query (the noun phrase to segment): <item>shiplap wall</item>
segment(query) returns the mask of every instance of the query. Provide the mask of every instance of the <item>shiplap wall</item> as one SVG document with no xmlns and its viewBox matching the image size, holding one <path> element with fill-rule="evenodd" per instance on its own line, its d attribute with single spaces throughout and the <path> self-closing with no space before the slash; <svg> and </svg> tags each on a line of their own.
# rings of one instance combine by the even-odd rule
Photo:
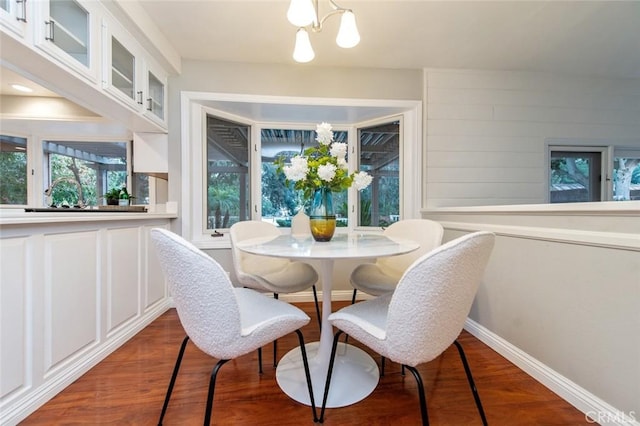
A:
<svg viewBox="0 0 640 426">
<path fill-rule="evenodd" d="M 547 189 L 546 143 L 550 140 L 581 143 L 586 145 L 640 147 L 640 79 L 619 80 L 590 77 L 578 77 L 526 72 L 446 70 L 425 70 L 424 79 L 426 124 L 425 129 L 426 183 L 423 196 L 427 208 L 466 206 L 545 203 Z"/>
</svg>

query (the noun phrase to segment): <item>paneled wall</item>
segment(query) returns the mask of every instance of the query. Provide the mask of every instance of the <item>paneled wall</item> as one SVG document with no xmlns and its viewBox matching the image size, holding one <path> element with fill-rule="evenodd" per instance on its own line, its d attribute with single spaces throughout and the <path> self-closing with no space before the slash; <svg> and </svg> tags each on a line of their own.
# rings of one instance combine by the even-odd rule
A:
<svg viewBox="0 0 640 426">
<path fill-rule="evenodd" d="M 614 80 L 524 72 L 441 70 L 425 70 L 424 79 L 426 110 L 425 168 L 426 182 L 423 204 L 428 208 L 465 206 L 544 203 L 547 189 L 546 142 L 553 139 L 568 139 L 590 144 L 640 147 L 640 80 Z"/>
<path fill-rule="evenodd" d="M 9 426 L 16 424 L 116 349 L 169 308 L 168 290 L 157 257 L 150 243 L 149 232 L 154 227 L 170 228 L 168 219 L 145 220 L 86 223 L 73 221 L 40 225 L 3 225 L 0 234 L 1 281 L 0 296 L 0 424 Z"/>
<path fill-rule="evenodd" d="M 470 314 L 466 328 L 498 352 L 594 419 L 611 420 L 600 424 L 639 425 L 640 396 L 640 310 L 637 303 L 640 297 L 640 201 L 583 203 L 580 210 L 570 205 L 513 206 L 437 209 L 423 212 L 423 217 L 439 221 L 445 226 L 445 241 L 474 231 L 487 230 L 496 233 L 496 244 Z"/>
</svg>

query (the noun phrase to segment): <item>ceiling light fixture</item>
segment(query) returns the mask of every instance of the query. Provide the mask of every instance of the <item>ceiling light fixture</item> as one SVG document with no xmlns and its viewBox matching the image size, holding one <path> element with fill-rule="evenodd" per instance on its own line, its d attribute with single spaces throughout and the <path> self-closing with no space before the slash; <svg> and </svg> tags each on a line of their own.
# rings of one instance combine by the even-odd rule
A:
<svg viewBox="0 0 640 426">
<path fill-rule="evenodd" d="M 11 87 L 16 90 L 22 92 L 29 93 L 33 92 L 33 89 L 27 87 L 19 84 L 11 84 Z"/>
<path fill-rule="evenodd" d="M 360 36 L 357 27 L 355 17 L 352 10 L 343 8 L 337 5 L 333 0 L 329 0 L 332 10 L 319 20 L 318 9 L 318 0 L 291 0 L 287 15 L 289 22 L 298 27 L 293 55 L 294 60 L 298 62 L 308 62 L 314 59 L 315 54 L 311 45 L 308 32 L 305 27 L 310 26 L 314 32 L 320 32 L 325 21 L 331 16 L 337 14 L 341 14 L 341 21 L 338 33 L 336 39 L 336 43 L 343 48 L 351 48 L 357 45 L 360 41 Z"/>
</svg>

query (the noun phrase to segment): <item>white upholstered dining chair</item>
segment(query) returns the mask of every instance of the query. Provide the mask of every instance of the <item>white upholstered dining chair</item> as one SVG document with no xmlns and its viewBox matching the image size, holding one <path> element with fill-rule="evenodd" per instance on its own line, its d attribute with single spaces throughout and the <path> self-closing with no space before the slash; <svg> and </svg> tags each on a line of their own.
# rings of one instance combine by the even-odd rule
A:
<svg viewBox="0 0 640 426">
<path fill-rule="evenodd" d="M 393 291 L 401 276 L 414 261 L 426 253 L 437 247 L 441 244 L 443 235 L 443 228 L 440 223 L 425 219 L 408 219 L 395 222 L 383 231 L 383 235 L 393 238 L 399 238 L 411 240 L 419 243 L 420 247 L 415 251 L 402 255 L 379 258 L 373 263 L 364 263 L 356 267 L 350 275 L 350 281 L 353 289 L 352 303 L 355 303 L 357 292 L 361 291 L 370 295 L 377 296 Z"/>
<path fill-rule="evenodd" d="M 225 271 L 215 260 L 181 237 L 165 229 L 155 228 L 151 230 L 151 239 L 155 248 L 181 323 L 186 334 L 179 351 L 168 388 L 158 424 L 162 425 L 187 344 L 190 339 L 200 350 L 218 360 L 211 373 L 203 425 L 210 425 L 216 380 L 219 370 L 226 362 L 251 352 L 291 332 L 296 332 L 299 339 L 314 420 L 317 420 L 314 400 L 303 336 L 299 329 L 311 320 L 303 311 L 288 303 L 267 297 L 255 290 L 234 287 Z"/>
<path fill-rule="evenodd" d="M 232 225 L 230 229 L 230 235 L 234 272 L 240 286 L 253 289 L 262 292 L 271 292 L 277 300 L 279 293 L 285 294 L 297 292 L 312 288 L 318 322 L 321 327 L 321 316 L 315 284 L 318 280 L 318 275 L 315 269 L 307 263 L 283 258 L 269 257 L 250 254 L 242 251 L 237 246 L 238 242 L 253 238 L 266 237 L 276 237 L 281 235 L 280 230 L 274 225 L 267 222 L 253 220 L 251 221 L 241 221 Z M 274 367 L 276 364 L 277 344 L 274 340 Z"/>
<path fill-rule="evenodd" d="M 411 265 L 399 281 L 395 291 L 370 300 L 350 305 L 330 315 L 328 321 L 339 330 L 334 337 L 333 345 L 319 421 L 323 423 L 327 397 L 329 390 L 338 339 L 342 333 L 346 333 L 383 356 L 408 368 L 417 380 L 422 421 L 422 425 L 428 425 L 427 407 L 424 386 L 416 366 L 433 360 L 453 344 L 457 347 L 483 424 L 487 424 L 485 414 L 463 349 L 457 340 L 467 317 L 493 248 L 495 236 L 488 232 L 476 232 L 451 241 L 422 256 Z"/>
</svg>

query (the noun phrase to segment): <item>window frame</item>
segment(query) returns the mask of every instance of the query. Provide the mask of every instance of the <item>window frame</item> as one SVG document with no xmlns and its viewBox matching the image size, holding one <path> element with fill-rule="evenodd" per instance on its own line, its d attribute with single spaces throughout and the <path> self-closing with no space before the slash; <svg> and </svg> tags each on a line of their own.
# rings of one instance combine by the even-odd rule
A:
<svg viewBox="0 0 640 426">
<path fill-rule="evenodd" d="M 422 102 L 414 100 L 379 100 L 308 98 L 238 94 L 182 91 L 180 100 L 182 125 L 181 130 L 181 156 L 180 217 L 177 226 L 197 247 L 204 249 L 224 249 L 230 247 L 228 232 L 223 231 L 215 237 L 203 227 L 204 220 L 203 191 L 204 178 L 203 169 L 204 142 L 206 137 L 206 113 L 251 125 L 252 157 L 259 153 L 259 140 L 261 127 L 281 127 L 289 124 L 301 129 L 304 124 L 313 128 L 321 121 L 331 122 L 331 118 L 321 118 L 317 120 L 310 116 L 308 120 L 255 120 L 224 110 L 226 108 L 234 112 L 246 110 L 242 104 L 274 104 L 295 107 L 312 107 L 329 109 L 333 107 L 379 109 L 380 112 L 376 119 L 400 115 L 404 118 L 404 145 L 403 154 L 404 164 L 402 174 L 409 187 L 404 187 L 404 198 L 400 203 L 405 218 L 413 218 L 420 217 L 422 194 L 422 177 L 421 168 L 423 148 L 422 143 Z M 254 162 L 250 170 L 252 207 L 251 218 L 261 217 L 261 207 L 259 201 L 261 177 Z M 336 128 L 349 131 L 350 137 L 356 138 L 356 128 L 360 123 L 337 123 L 330 123 Z M 352 218 L 345 232 L 354 231 Z M 355 140 L 349 143 L 354 147 Z M 371 231 L 379 231 L 379 227 Z"/>
<path fill-rule="evenodd" d="M 31 205 L 36 193 L 34 184 L 35 186 L 34 148 L 33 137 L 30 135 L 12 131 L 8 131 L 3 129 L 1 133 L 6 136 L 13 137 L 22 138 L 26 140 L 26 148 L 25 152 L 27 157 L 26 168 L 26 186 L 27 184 L 26 193 L 27 191 L 26 198 L 27 204 L 4 204 L 0 203 L 0 209 L 22 209 Z"/>
<path fill-rule="evenodd" d="M 93 143 L 108 142 L 121 142 L 126 144 L 127 180 L 127 190 L 133 194 L 133 173 L 132 141 L 129 135 L 116 136 L 95 134 L 90 136 L 84 135 L 62 135 L 58 133 L 45 133 L 35 132 L 31 134 L 26 134 L 8 129 L 3 129 L 2 134 L 10 136 L 25 138 L 27 142 L 27 204 L 23 205 L 0 204 L 0 209 L 23 209 L 27 207 L 35 207 L 40 208 L 45 207 L 44 191 L 49 185 L 44 167 L 45 156 L 43 150 L 43 142 L 89 142 Z M 149 206 L 156 205 L 156 178 L 149 175 Z"/>
<path fill-rule="evenodd" d="M 620 154 L 631 152 L 640 152 L 636 147 L 640 141 L 634 140 L 594 140 L 572 139 L 547 139 L 545 143 L 545 203 L 550 205 L 550 190 L 549 186 L 550 178 L 550 169 L 551 151 L 592 152 L 601 152 L 601 173 L 603 177 L 601 180 L 601 198 L 598 202 L 613 201 L 613 170 L 615 157 L 624 156 Z"/>
<path fill-rule="evenodd" d="M 398 175 L 399 181 L 399 215 L 401 218 L 408 219 L 405 215 L 406 208 L 409 203 L 407 199 L 409 194 L 413 193 L 415 189 L 412 184 L 409 167 L 405 167 L 405 164 L 411 164 L 410 157 L 406 158 L 405 153 L 412 152 L 411 148 L 406 142 L 404 138 L 404 127 L 405 115 L 390 115 L 358 123 L 355 127 L 355 132 L 353 145 L 354 147 L 353 157 L 356 159 L 355 164 L 355 169 L 359 168 L 360 162 L 360 145 L 359 136 L 361 128 L 367 128 L 384 124 L 394 121 L 399 121 L 399 171 Z M 354 202 L 350 205 L 349 212 L 349 223 L 357 223 L 360 216 L 360 209 L 359 196 L 356 189 L 350 188 L 354 198 L 350 197 L 349 200 Z M 355 230 L 360 232 L 370 230 L 383 230 L 382 226 L 366 226 L 356 225 Z M 419 164 L 415 167 L 419 169 Z"/>
</svg>

